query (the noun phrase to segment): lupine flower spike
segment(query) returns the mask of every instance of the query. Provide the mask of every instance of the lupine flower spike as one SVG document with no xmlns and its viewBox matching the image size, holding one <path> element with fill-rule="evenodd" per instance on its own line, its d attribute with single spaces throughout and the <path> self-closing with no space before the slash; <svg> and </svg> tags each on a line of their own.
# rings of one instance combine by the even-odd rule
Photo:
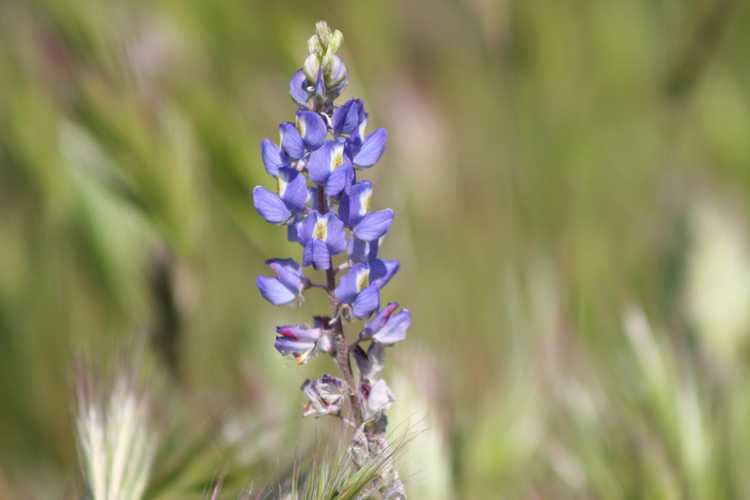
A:
<svg viewBox="0 0 750 500">
<path fill-rule="evenodd" d="M 259 185 L 253 189 L 253 200 L 256 210 L 268 223 L 287 227 L 287 238 L 301 246 L 300 258 L 274 258 L 266 262 L 272 274 L 257 277 L 257 285 L 262 297 L 274 305 L 301 304 L 305 292 L 314 288 L 327 292 L 331 305 L 330 315 L 314 317 L 311 324 L 282 325 L 276 328 L 275 347 L 280 354 L 293 357 L 298 364 L 306 363 L 318 354 L 325 353 L 331 357 L 339 373 L 304 382 L 301 388 L 308 400 L 303 412 L 305 416 L 334 416 L 353 427 L 353 439 L 349 451 L 354 463 L 362 465 L 372 458 L 388 452 L 386 412 L 395 399 L 386 382 L 378 377 L 383 367 L 385 348 L 404 340 L 411 321 L 410 312 L 394 302 L 380 308 L 380 292 L 399 269 L 399 261 L 379 258 L 380 245 L 395 217 L 392 209 L 370 211 L 373 183 L 357 178 L 367 169 L 375 165 L 384 152 L 389 135 L 383 127 L 367 133 L 368 117 L 363 100 L 351 99 L 341 104 L 335 102 L 348 83 L 347 69 L 337 52 L 343 40 L 341 31 L 331 31 L 325 22 L 318 22 L 315 33 L 308 41 L 309 54 L 290 80 L 289 92 L 297 108 L 293 120 L 280 123 L 278 144 L 269 139 L 261 140 L 260 151 L 266 172 L 275 180 L 275 191 Z M 391 463 L 375 485 L 384 498 L 406 499 L 404 488 Z M 345 326 L 356 318 L 365 321 L 364 328 L 356 336 L 346 337 Z M 310 268 L 325 272 L 325 283 L 315 283 L 304 274 Z"/>
</svg>

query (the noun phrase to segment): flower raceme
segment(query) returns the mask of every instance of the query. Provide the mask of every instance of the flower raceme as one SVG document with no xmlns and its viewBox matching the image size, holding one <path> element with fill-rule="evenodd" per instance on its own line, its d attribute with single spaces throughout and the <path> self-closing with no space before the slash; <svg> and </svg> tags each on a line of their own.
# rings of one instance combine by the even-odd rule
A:
<svg viewBox="0 0 750 500">
<path fill-rule="evenodd" d="M 330 316 L 315 316 L 311 326 L 302 324 L 283 325 L 276 328 L 275 347 L 280 354 L 292 357 L 301 365 L 320 353 L 327 353 L 333 358 L 342 378 L 327 374 L 318 379 L 305 381 L 301 388 L 308 399 L 303 415 L 335 415 L 354 426 L 358 437 L 353 443 L 384 442 L 386 425 L 385 412 L 395 399 L 385 381 L 377 377 L 383 366 L 384 348 L 404 340 L 411 321 L 410 313 L 393 302 L 380 309 L 380 292 L 400 269 L 399 261 L 379 258 L 380 247 L 393 222 L 394 213 L 392 209 L 370 210 L 374 184 L 358 177 L 378 162 L 386 147 L 389 135 L 383 127 L 367 133 L 368 114 L 361 99 L 350 99 L 339 105 L 335 102 L 348 83 L 347 67 L 336 53 L 344 38 L 339 31 L 331 32 L 325 22 L 316 24 L 316 33 L 308 42 L 309 55 L 290 80 L 289 93 L 297 107 L 293 120 L 280 123 L 278 144 L 267 138 L 260 142 L 260 153 L 266 172 L 275 182 L 273 188 L 258 186 L 253 189 L 253 204 L 259 215 L 270 224 L 287 227 L 287 239 L 302 246 L 301 259 L 276 258 L 265 261 L 273 275 L 258 276 L 256 283 L 262 297 L 274 305 L 300 304 L 306 291 L 315 288 L 324 290 L 331 302 Z M 366 321 L 363 330 L 353 339 L 346 339 L 344 325 L 355 318 Z M 391 498 L 406 498 L 399 480 L 393 471 L 392 478 L 383 480 L 383 487 L 398 493 Z M 310 268 L 325 273 L 326 283 L 315 283 L 304 274 Z M 352 455 L 361 455 L 362 449 L 352 449 Z M 353 357 L 359 373 L 351 370 Z"/>
</svg>

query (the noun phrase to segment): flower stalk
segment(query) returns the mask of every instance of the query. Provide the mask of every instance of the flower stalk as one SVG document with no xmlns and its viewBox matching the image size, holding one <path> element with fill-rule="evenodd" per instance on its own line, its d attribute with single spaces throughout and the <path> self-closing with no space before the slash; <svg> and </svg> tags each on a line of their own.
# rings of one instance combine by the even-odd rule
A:
<svg viewBox="0 0 750 500">
<path fill-rule="evenodd" d="M 262 296 L 273 305 L 301 305 L 307 290 L 314 288 L 325 290 L 331 304 L 329 316 L 315 316 L 311 325 L 283 325 L 277 328 L 275 347 L 283 355 L 290 355 L 301 365 L 321 353 L 330 355 L 341 378 L 327 374 L 318 379 L 305 381 L 301 387 L 308 400 L 303 415 L 337 417 L 355 429 L 349 452 L 354 463 L 362 466 L 374 457 L 385 456 L 390 448 L 386 437 L 387 419 L 385 413 L 395 399 L 385 381 L 380 378 L 386 348 L 405 339 L 412 319 L 406 308 L 397 313 L 398 303 L 390 303 L 381 309 L 380 292 L 400 268 L 399 261 L 379 258 L 380 246 L 393 221 L 394 213 L 391 209 L 370 211 L 373 183 L 357 178 L 378 162 L 385 149 L 388 135 L 383 127 L 366 134 L 368 115 L 361 99 L 351 99 L 338 106 L 335 101 L 348 83 L 346 66 L 336 53 L 344 39 L 341 31 L 331 30 L 325 22 L 318 22 L 315 33 L 308 42 L 308 55 L 300 69 L 292 76 L 289 87 L 291 96 L 297 107 L 294 122 L 280 123 L 278 145 L 267 138 L 261 141 L 261 155 L 267 173 L 276 180 L 276 192 L 257 185 L 253 191 L 253 203 L 258 212 L 268 223 L 286 227 L 288 240 L 302 246 L 301 264 L 292 258 L 276 258 L 266 261 L 274 275 L 257 277 L 257 286 Z M 382 497 L 393 499 L 406 498 L 403 486 L 389 460 L 375 487 Z M 364 326 L 355 338 L 347 338 L 345 326 L 363 320 Z M 310 269 L 325 272 L 325 286 L 314 282 L 304 274 Z"/>
</svg>

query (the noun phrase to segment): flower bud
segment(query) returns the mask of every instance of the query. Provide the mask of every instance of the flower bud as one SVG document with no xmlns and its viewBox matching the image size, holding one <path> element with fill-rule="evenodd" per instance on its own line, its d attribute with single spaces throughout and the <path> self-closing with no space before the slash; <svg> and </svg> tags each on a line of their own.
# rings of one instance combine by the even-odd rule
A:
<svg viewBox="0 0 750 500">
<path fill-rule="evenodd" d="M 319 21 L 316 25 L 316 33 L 322 46 L 325 48 L 327 48 L 330 42 L 332 35 L 329 27 L 326 21 Z"/>
<path fill-rule="evenodd" d="M 331 37 L 327 47 L 327 53 L 331 54 L 335 54 L 343 43 L 343 36 L 342 31 L 336 30 Z"/>
<path fill-rule="evenodd" d="M 323 48 L 317 35 L 312 35 L 308 40 L 308 50 L 310 55 L 314 54 L 319 56 L 323 56 Z"/>
<path fill-rule="evenodd" d="M 310 54 L 305 60 L 303 64 L 303 70 L 306 77 L 308 81 L 313 82 L 317 81 L 317 76 L 320 69 L 320 60 L 316 54 Z"/>
</svg>

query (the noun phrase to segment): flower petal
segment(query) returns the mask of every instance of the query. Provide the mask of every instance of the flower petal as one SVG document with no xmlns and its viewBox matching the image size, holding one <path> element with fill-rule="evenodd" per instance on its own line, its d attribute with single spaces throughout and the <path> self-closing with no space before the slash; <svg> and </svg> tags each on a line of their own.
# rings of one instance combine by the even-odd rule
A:
<svg viewBox="0 0 750 500">
<path fill-rule="evenodd" d="M 354 264 L 349 270 L 341 279 L 334 292 L 336 298 L 343 302 L 350 303 L 354 300 L 359 292 L 358 287 L 358 282 L 363 272 L 369 272 L 367 265 L 363 264 Z"/>
<path fill-rule="evenodd" d="M 316 80 L 315 85 L 315 91 L 317 95 L 321 97 L 325 97 L 326 91 L 326 87 L 324 79 L 323 71 L 318 71 Z"/>
<path fill-rule="evenodd" d="M 363 340 L 371 339 L 372 335 L 382 329 L 399 306 L 398 302 L 390 302 L 370 320 L 366 323 L 364 328 L 360 334 L 360 338 Z"/>
<path fill-rule="evenodd" d="M 301 228 L 304 223 L 304 220 L 297 218 L 295 220 L 287 225 L 287 237 L 288 241 L 293 242 L 300 242 L 300 234 Z"/>
<path fill-rule="evenodd" d="M 375 333 L 372 338 L 376 342 L 386 345 L 391 345 L 405 340 L 408 330 L 411 325 L 411 315 L 409 309 L 405 309 L 394 315 L 386 322 L 385 326 Z"/>
<path fill-rule="evenodd" d="M 370 282 L 377 285 L 379 288 L 383 288 L 398 271 L 400 267 L 400 262 L 397 260 L 383 260 L 377 259 L 370 262 Z"/>
<path fill-rule="evenodd" d="M 354 164 L 360 167 L 369 167 L 375 164 L 381 156 L 384 150 L 387 140 L 388 135 L 386 130 L 383 128 L 379 128 L 372 133 L 367 137 L 359 150 L 356 154 L 353 159 Z"/>
<path fill-rule="evenodd" d="M 301 389 L 310 401 L 305 405 L 304 412 L 305 416 L 312 415 L 316 417 L 339 412 L 341 408 L 347 388 L 346 383 L 342 380 L 328 374 L 324 374 L 321 378 L 313 380 L 308 379 L 302 384 Z"/>
<path fill-rule="evenodd" d="M 310 97 L 310 94 L 307 90 L 307 85 L 306 77 L 303 70 L 300 69 L 294 73 L 289 83 L 289 92 L 294 101 L 303 106 L 305 106 Z"/>
<path fill-rule="evenodd" d="M 256 284 L 262 296 L 269 302 L 274 305 L 284 305 L 292 302 L 298 297 L 295 293 L 275 278 L 266 276 L 258 276 L 256 279 Z"/>
<path fill-rule="evenodd" d="M 343 222 L 340 220 L 333 214 L 329 212 L 327 215 L 328 222 L 327 223 L 327 234 L 326 243 L 331 256 L 337 255 L 345 250 L 347 245 Z"/>
<path fill-rule="evenodd" d="M 265 262 L 272 270 L 279 281 L 291 290 L 299 294 L 304 288 L 306 280 L 299 264 L 292 259 L 288 258 L 289 259 L 270 259 Z"/>
<path fill-rule="evenodd" d="M 384 350 L 382 344 L 372 343 L 371 344 L 366 353 L 361 346 L 358 345 L 352 352 L 358 367 L 361 378 L 368 380 L 373 380 L 376 375 L 383 370 L 384 364 Z"/>
<path fill-rule="evenodd" d="M 356 237 L 365 241 L 372 241 L 381 237 L 387 232 L 391 225 L 393 220 L 394 214 L 393 210 L 389 209 L 385 209 L 368 214 L 354 227 L 353 232 Z"/>
<path fill-rule="evenodd" d="M 370 181 L 362 181 L 352 185 L 350 194 L 346 200 L 348 207 L 348 225 L 351 227 L 356 225 L 368 213 L 373 189 Z"/>
<path fill-rule="evenodd" d="M 355 317 L 362 319 L 367 317 L 379 307 L 379 288 L 375 285 L 370 285 L 358 294 L 352 305 L 352 311 Z"/>
<path fill-rule="evenodd" d="M 330 262 L 331 257 L 326 243 L 317 239 L 311 238 L 305 245 L 303 252 L 303 265 L 311 265 L 318 270 L 326 270 L 330 268 L 331 260 Z"/>
<path fill-rule="evenodd" d="M 330 197 L 335 196 L 346 190 L 347 185 L 352 183 L 354 176 L 354 170 L 347 158 L 344 164 L 333 171 L 328 178 L 325 184 L 325 194 Z"/>
<path fill-rule="evenodd" d="M 279 194 L 284 202 L 291 211 L 298 212 L 302 211 L 305 207 L 309 195 L 304 175 L 291 168 L 286 167 L 279 170 L 278 183 L 279 181 Z"/>
<path fill-rule="evenodd" d="M 261 142 L 261 155 L 266 170 L 268 174 L 274 177 L 278 175 L 279 168 L 286 166 L 281 149 L 266 137 Z"/>
<path fill-rule="evenodd" d="M 308 171 L 312 180 L 318 184 L 324 185 L 331 173 L 331 168 L 330 168 L 333 149 L 337 143 L 334 141 L 327 141 L 325 144 L 311 153 L 306 165 Z"/>
<path fill-rule="evenodd" d="M 370 242 L 361 240 L 355 237 L 350 244 L 349 251 L 350 259 L 355 262 L 367 262 L 377 258 L 380 242 L 379 238 Z"/>
<path fill-rule="evenodd" d="M 307 341 L 300 341 L 278 335 L 275 339 L 274 346 L 279 353 L 283 356 L 290 355 L 294 356 L 301 365 L 311 358 L 310 355 L 315 348 L 315 343 Z"/>
<path fill-rule="evenodd" d="M 325 122 L 321 116 L 315 112 L 307 110 L 301 110 L 297 112 L 297 125 L 302 139 L 309 150 L 314 150 L 319 148 L 325 140 L 327 132 L 327 127 Z"/>
<path fill-rule="evenodd" d="M 366 120 L 367 117 L 362 100 L 358 99 L 351 99 L 334 110 L 332 121 L 333 129 L 335 135 L 345 134 L 350 135 L 357 131 L 362 120 Z"/>
<path fill-rule="evenodd" d="M 276 327 L 277 334 L 279 335 L 293 340 L 311 342 L 317 342 L 321 335 L 321 330 L 318 328 L 310 328 L 305 325 L 294 324 L 292 325 L 283 325 Z"/>
<path fill-rule="evenodd" d="M 291 218 L 292 214 L 280 197 L 261 186 L 256 186 L 253 191 L 253 199 L 254 207 L 263 218 L 269 223 L 279 225 L 285 223 Z"/>
<path fill-rule="evenodd" d="M 304 154 L 304 144 L 298 131 L 294 125 L 290 122 L 285 122 L 279 125 L 280 139 L 280 144 L 283 151 L 293 159 L 300 159 Z"/>
<path fill-rule="evenodd" d="M 369 418 L 373 418 L 390 407 L 395 400 L 394 396 L 384 380 L 381 379 L 374 383 L 370 388 L 367 398 L 366 410 Z"/>
</svg>

